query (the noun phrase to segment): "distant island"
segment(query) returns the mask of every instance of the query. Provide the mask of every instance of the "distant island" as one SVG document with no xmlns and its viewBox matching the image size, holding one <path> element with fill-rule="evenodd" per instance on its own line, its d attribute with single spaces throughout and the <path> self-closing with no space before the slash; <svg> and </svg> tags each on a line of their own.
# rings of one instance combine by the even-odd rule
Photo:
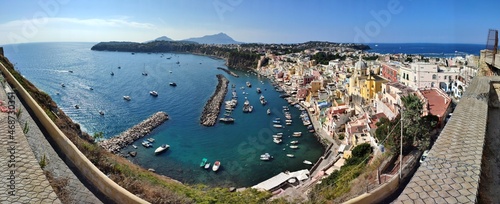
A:
<svg viewBox="0 0 500 204">
<path fill-rule="evenodd" d="M 131 42 L 101 42 L 93 46 L 90 50 L 99 51 L 113 51 L 126 52 L 149 53 L 160 53 L 171 52 L 197 54 L 204 55 L 226 59 L 226 66 L 239 69 L 253 69 L 257 67 L 260 59 L 261 66 L 265 66 L 267 62 L 265 54 L 273 54 L 277 55 L 295 53 L 303 50 L 310 49 L 322 51 L 337 49 L 342 49 L 348 51 L 367 50 L 371 48 L 368 45 L 347 43 L 339 43 L 312 41 L 303 43 L 289 44 L 269 44 L 255 43 L 233 44 L 206 44 L 190 41 L 171 41 L 171 39 L 165 36 L 163 36 L 153 41 L 143 43 Z"/>
</svg>

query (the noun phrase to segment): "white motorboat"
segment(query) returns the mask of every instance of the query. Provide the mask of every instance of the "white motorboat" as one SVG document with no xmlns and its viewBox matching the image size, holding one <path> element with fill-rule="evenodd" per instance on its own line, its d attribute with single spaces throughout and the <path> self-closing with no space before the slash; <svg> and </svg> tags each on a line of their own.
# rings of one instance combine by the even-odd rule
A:
<svg viewBox="0 0 500 204">
<path fill-rule="evenodd" d="M 282 139 L 277 138 L 273 138 L 273 142 L 277 144 L 280 144 L 282 141 Z"/>
<path fill-rule="evenodd" d="M 217 170 L 219 169 L 221 164 L 220 165 L 220 161 L 215 161 L 214 166 L 213 164 L 212 169 L 215 173 L 215 171 L 219 171 Z"/>
<path fill-rule="evenodd" d="M 313 163 L 311 161 L 305 160 L 302 162 L 305 164 L 312 165 Z"/>
<path fill-rule="evenodd" d="M 156 91 L 150 91 L 150 93 L 149 91 L 150 95 L 153 95 L 151 96 L 157 97 L 158 96 L 158 92 Z"/>
<path fill-rule="evenodd" d="M 290 145 L 292 146 L 288 146 L 293 149 L 298 149 L 298 146 L 296 145 Z"/>
<path fill-rule="evenodd" d="M 278 128 L 282 128 L 283 126 L 278 124 L 274 124 L 273 127 Z"/>
<path fill-rule="evenodd" d="M 300 143 L 296 140 L 289 142 L 292 144 L 296 144 Z"/>
<path fill-rule="evenodd" d="M 164 144 L 162 145 L 155 150 L 155 154 L 161 153 L 162 152 L 166 150 L 170 147 L 168 144 Z"/>
<path fill-rule="evenodd" d="M 267 109 L 267 113 L 268 115 L 272 112 L 271 111 L 270 109 Z"/>
<path fill-rule="evenodd" d="M 143 141 L 142 144 L 143 146 L 147 148 L 147 147 L 151 147 L 151 144 L 147 141 Z"/>
<path fill-rule="evenodd" d="M 156 140 L 153 138 L 148 138 L 147 141 L 150 141 L 148 142 L 152 143 Z"/>
<path fill-rule="evenodd" d="M 209 168 L 211 164 L 212 163 L 206 163 L 204 166 L 205 169 L 209 169 Z"/>
<path fill-rule="evenodd" d="M 278 138 L 278 139 L 283 137 L 281 136 L 283 135 L 273 135 L 273 138 Z"/>
<path fill-rule="evenodd" d="M 299 132 L 294 132 L 292 136 L 295 137 L 301 137 L 301 134 L 303 133 Z"/>
<path fill-rule="evenodd" d="M 123 99 L 127 101 L 130 101 L 131 99 L 131 97 L 127 95 L 122 97 L 124 98 Z"/>
<path fill-rule="evenodd" d="M 285 156 L 292 158 L 295 156 L 292 154 L 288 154 Z"/>
<path fill-rule="evenodd" d="M 136 145 L 132 145 L 133 148 L 136 149 L 137 149 L 137 146 Z"/>
<path fill-rule="evenodd" d="M 264 153 L 266 154 L 262 154 L 260 157 L 260 160 L 267 161 L 273 158 L 269 153 Z"/>
</svg>

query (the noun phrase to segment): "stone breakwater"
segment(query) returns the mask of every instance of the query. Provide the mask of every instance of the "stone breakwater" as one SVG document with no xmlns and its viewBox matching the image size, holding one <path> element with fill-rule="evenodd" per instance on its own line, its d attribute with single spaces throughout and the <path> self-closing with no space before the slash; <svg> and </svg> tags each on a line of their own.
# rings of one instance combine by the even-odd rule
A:
<svg viewBox="0 0 500 204">
<path fill-rule="evenodd" d="M 215 125 L 220 109 L 221 106 L 225 96 L 228 90 L 227 87 L 229 83 L 229 80 L 225 78 L 222 74 L 217 74 L 218 82 L 215 92 L 207 102 L 205 106 L 200 119 L 200 123 L 205 126 L 211 126 Z"/>
<path fill-rule="evenodd" d="M 141 138 L 150 133 L 153 129 L 157 127 L 167 120 L 168 120 L 168 115 L 164 112 L 161 111 L 154 114 L 147 119 L 143 121 L 129 129 L 125 131 L 119 135 L 114 137 L 107 140 L 100 141 L 99 144 L 100 146 L 108 151 L 113 153 L 117 153 L 124 147 L 131 144 L 135 141 Z"/>
<path fill-rule="evenodd" d="M 235 73 L 225 68 L 219 67 L 216 69 L 222 70 L 231 75 L 238 78 L 239 76 Z"/>
</svg>

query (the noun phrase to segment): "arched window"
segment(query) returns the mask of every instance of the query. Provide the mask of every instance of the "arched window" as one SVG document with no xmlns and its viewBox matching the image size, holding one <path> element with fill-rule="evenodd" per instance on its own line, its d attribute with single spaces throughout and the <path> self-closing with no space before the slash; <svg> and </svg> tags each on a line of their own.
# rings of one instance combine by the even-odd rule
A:
<svg viewBox="0 0 500 204">
<path fill-rule="evenodd" d="M 433 80 L 437 79 L 437 75 L 435 74 L 433 74 L 432 77 Z"/>
</svg>

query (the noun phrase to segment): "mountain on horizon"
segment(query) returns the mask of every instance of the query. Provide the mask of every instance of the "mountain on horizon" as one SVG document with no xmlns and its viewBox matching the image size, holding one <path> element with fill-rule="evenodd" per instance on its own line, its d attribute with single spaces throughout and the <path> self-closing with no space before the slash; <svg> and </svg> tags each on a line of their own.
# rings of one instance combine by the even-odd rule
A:
<svg viewBox="0 0 500 204">
<path fill-rule="evenodd" d="M 242 42 L 235 41 L 235 40 L 226 34 L 222 32 L 217 34 L 211 35 L 206 35 L 202 37 L 189 38 L 181 41 L 189 41 L 196 42 L 202 44 L 242 44 Z"/>
<path fill-rule="evenodd" d="M 153 41 L 174 41 L 172 39 L 166 36 L 162 36 L 157 38 Z"/>
</svg>

